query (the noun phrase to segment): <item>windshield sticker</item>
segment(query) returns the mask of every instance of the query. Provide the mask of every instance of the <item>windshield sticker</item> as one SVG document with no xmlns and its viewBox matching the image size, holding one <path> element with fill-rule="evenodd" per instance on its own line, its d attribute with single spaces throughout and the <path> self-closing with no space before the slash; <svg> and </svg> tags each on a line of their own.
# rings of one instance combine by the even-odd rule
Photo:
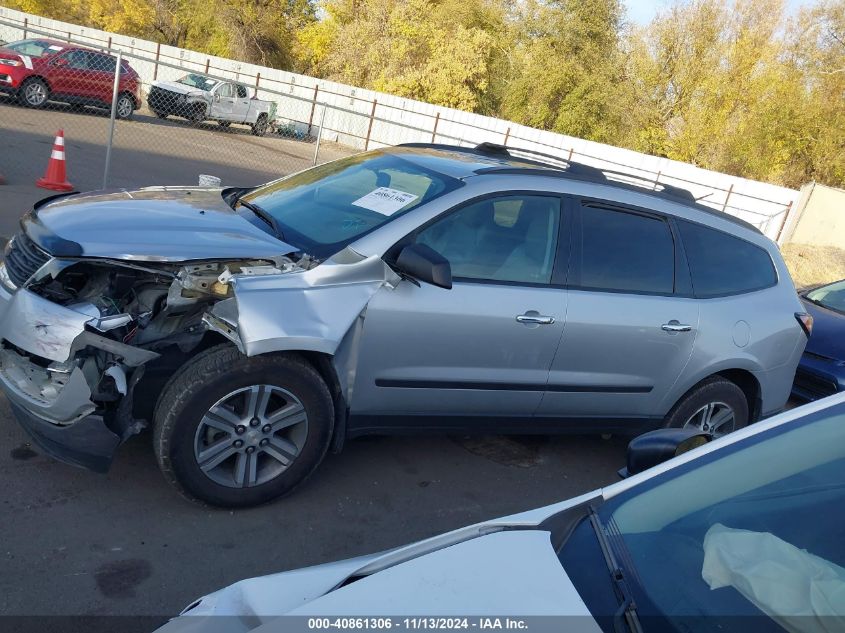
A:
<svg viewBox="0 0 845 633">
<path fill-rule="evenodd" d="M 418 198 L 419 196 L 387 187 L 380 187 L 351 203 L 354 205 L 388 216 L 392 215 Z"/>
</svg>

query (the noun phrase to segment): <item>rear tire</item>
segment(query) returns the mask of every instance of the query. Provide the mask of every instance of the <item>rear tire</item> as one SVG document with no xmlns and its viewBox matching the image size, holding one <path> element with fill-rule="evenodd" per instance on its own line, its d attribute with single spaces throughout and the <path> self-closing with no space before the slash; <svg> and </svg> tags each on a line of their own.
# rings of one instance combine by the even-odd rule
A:
<svg viewBox="0 0 845 633">
<path fill-rule="evenodd" d="M 665 427 L 678 428 L 698 428 L 716 438 L 749 425 L 749 406 L 744 392 L 736 384 L 725 378 L 716 376 L 704 380 L 689 391 L 672 409 L 666 417 Z"/>
<path fill-rule="evenodd" d="M 269 125 L 268 118 L 265 114 L 260 114 L 255 124 L 252 125 L 252 133 L 254 136 L 263 137 L 266 133 Z"/>
<path fill-rule="evenodd" d="M 286 354 L 246 357 L 231 345 L 223 344 L 206 350 L 184 365 L 170 380 L 160 396 L 154 415 L 154 449 L 161 469 L 167 480 L 186 497 L 223 507 L 246 507 L 265 503 L 290 492 L 313 472 L 325 456 L 333 432 L 334 408 L 329 389 L 314 368 L 299 356 Z"/>
<path fill-rule="evenodd" d="M 45 81 L 37 77 L 32 77 L 25 80 L 21 86 L 18 93 L 18 99 L 21 104 L 27 107 L 36 108 L 42 108 L 49 100 L 50 91 L 48 86 Z"/>
<path fill-rule="evenodd" d="M 115 112 L 118 119 L 123 120 L 127 120 L 131 118 L 135 109 L 135 103 L 134 98 L 130 95 L 125 93 L 118 96 Z"/>
</svg>

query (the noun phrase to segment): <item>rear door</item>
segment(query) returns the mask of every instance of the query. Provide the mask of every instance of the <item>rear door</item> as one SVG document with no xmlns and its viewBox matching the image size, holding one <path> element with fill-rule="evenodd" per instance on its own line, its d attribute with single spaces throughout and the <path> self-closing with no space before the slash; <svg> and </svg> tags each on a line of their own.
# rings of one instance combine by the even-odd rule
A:
<svg viewBox="0 0 845 633">
<path fill-rule="evenodd" d="M 103 104 L 110 104 L 112 100 L 116 66 L 116 58 L 106 54 L 89 52 L 88 57 L 89 79 L 92 88 L 92 92 L 90 96 Z"/>
<path fill-rule="evenodd" d="M 407 239 L 431 246 L 451 262 L 454 286 L 448 290 L 403 280 L 395 289 L 383 288 L 371 299 L 366 312 L 352 399 L 353 427 L 408 425 L 408 416 L 421 416 L 419 426 L 451 427 L 470 424 L 493 429 L 506 418 L 521 424 L 531 417 L 542 399 L 551 363 L 565 322 L 567 294 L 557 276 L 556 255 L 561 240 L 569 241 L 569 231 L 560 196 L 512 193 L 484 197 L 448 212 Z"/>
<path fill-rule="evenodd" d="M 241 84 L 235 84 L 235 90 L 236 92 L 233 107 L 233 120 L 234 120 L 240 123 L 247 122 L 251 122 L 249 115 L 250 105 L 251 101 L 249 97 L 249 92 L 247 87 Z"/>
<path fill-rule="evenodd" d="M 633 418 L 663 416 L 658 405 L 678 378 L 691 357 L 699 326 L 699 305 L 691 296 L 689 276 L 673 220 L 645 210 L 625 207 L 596 200 L 579 200 L 572 203 L 575 210 L 569 284 L 570 296 L 566 327 L 550 372 L 549 386 L 537 415 L 574 418 Z"/>
</svg>

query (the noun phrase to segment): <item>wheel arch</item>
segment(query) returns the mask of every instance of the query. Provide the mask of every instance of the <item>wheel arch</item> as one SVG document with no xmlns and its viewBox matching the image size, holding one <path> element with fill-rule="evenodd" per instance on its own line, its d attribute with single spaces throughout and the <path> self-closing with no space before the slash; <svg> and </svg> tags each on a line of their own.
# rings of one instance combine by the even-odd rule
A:
<svg viewBox="0 0 845 633">
<path fill-rule="evenodd" d="M 43 75 L 38 73 L 33 73 L 24 78 L 20 84 L 21 89 L 25 83 L 34 79 L 38 79 L 45 83 L 47 87 L 49 92 L 52 92 L 52 87 L 49 80 Z"/>
<path fill-rule="evenodd" d="M 727 366 L 700 376 L 670 402 L 666 416 L 679 403 L 703 383 L 713 378 L 723 378 L 735 384 L 742 390 L 748 404 L 749 416 L 749 423 L 759 420 L 762 410 L 762 388 L 758 379 L 747 365 L 743 366 Z"/>
</svg>

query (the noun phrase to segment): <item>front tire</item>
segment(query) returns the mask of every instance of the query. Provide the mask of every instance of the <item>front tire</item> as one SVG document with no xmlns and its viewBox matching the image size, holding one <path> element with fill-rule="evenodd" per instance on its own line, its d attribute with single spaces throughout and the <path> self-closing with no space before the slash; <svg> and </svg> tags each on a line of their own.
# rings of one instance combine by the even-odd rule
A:
<svg viewBox="0 0 845 633">
<path fill-rule="evenodd" d="M 313 472 L 326 454 L 334 424 L 333 402 L 327 386 L 314 368 L 299 356 L 288 354 L 245 357 L 228 343 L 208 349 L 189 362 L 173 376 L 159 398 L 154 416 L 154 448 L 161 469 L 168 481 L 185 496 L 217 506 L 246 507 L 265 503 L 290 492 Z"/>
<path fill-rule="evenodd" d="M 18 99 L 22 105 L 33 108 L 42 108 L 49 100 L 50 91 L 45 81 L 37 77 L 33 77 L 24 81 L 19 90 Z"/>
<path fill-rule="evenodd" d="M 684 428 L 697 428 L 713 437 L 717 438 L 744 427 L 749 424 L 749 407 L 745 394 L 736 384 L 725 378 L 715 376 L 703 381 L 690 390 L 673 408 L 666 417 L 665 427 Z"/>
</svg>

